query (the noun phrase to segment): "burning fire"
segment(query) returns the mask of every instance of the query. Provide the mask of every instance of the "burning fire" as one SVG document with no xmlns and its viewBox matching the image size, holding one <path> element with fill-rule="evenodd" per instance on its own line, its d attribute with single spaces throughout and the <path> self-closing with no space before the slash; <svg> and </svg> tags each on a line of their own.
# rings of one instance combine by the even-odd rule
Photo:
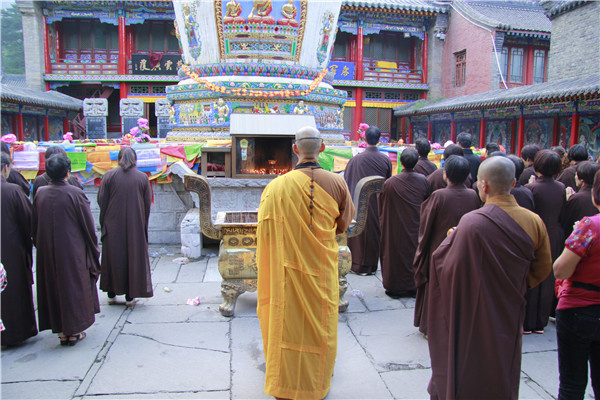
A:
<svg viewBox="0 0 600 400">
<path fill-rule="evenodd" d="M 265 175 L 274 175 L 272 174 L 282 175 L 290 171 L 290 169 L 288 168 L 275 169 L 267 168 L 258 168 L 256 169 L 241 169 L 241 173 L 244 174 Z"/>
</svg>

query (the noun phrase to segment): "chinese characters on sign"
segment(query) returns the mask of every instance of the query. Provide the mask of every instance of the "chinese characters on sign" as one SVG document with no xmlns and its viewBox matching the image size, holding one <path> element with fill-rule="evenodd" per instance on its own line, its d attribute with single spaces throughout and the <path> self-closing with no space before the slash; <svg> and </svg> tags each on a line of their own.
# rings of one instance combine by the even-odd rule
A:
<svg viewBox="0 0 600 400">
<path fill-rule="evenodd" d="M 330 62 L 328 67 L 330 71 L 334 72 L 334 80 L 354 80 L 354 71 L 355 67 L 354 63 L 350 62 L 334 62 Z"/>
<path fill-rule="evenodd" d="M 131 58 L 132 60 L 132 75 L 176 75 L 179 68 L 182 64 L 182 60 L 180 55 L 166 55 L 154 54 L 150 55 L 140 54 L 132 54 Z"/>
</svg>

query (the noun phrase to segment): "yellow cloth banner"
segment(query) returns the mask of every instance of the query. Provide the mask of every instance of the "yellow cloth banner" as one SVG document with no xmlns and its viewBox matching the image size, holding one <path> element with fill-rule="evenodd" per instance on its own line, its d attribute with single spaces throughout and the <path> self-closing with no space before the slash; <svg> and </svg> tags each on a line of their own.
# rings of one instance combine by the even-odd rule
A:
<svg viewBox="0 0 600 400">
<path fill-rule="evenodd" d="M 336 355 L 339 293 L 338 272 L 338 247 L 335 237 L 336 219 L 339 215 L 337 202 L 323 189 L 314 182 L 313 216 L 309 212 L 309 202 L 311 179 L 301 171 L 292 171 L 271 182 L 263 192 L 258 213 L 257 241 L 258 295 L 257 313 L 261 328 L 266 364 L 265 393 L 279 398 L 298 399 L 323 399 L 329 391 Z M 309 227 L 312 223 L 313 232 Z"/>
<path fill-rule="evenodd" d="M 28 180 L 31 180 L 35 179 L 38 174 L 38 170 L 23 170 L 19 171 L 24 178 Z"/>
</svg>

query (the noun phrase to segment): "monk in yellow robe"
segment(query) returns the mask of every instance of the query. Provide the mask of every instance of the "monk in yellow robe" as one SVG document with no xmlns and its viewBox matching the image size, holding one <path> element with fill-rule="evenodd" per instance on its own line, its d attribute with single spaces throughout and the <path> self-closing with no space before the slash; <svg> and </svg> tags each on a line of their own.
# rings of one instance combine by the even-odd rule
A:
<svg viewBox="0 0 600 400">
<path fill-rule="evenodd" d="M 265 393 L 278 398 L 297 399 L 323 399 L 329 391 L 336 355 L 339 293 L 338 272 L 338 246 L 334 236 L 347 230 L 355 211 L 347 185 L 341 176 L 322 170 L 317 161 L 318 156 L 325 148 L 318 129 L 304 126 L 297 133 L 293 150 L 300 158 L 294 170 L 273 180 L 264 190 L 259 208 L 257 237 L 258 297 L 257 312 L 261 328 L 266 362 Z"/>
</svg>

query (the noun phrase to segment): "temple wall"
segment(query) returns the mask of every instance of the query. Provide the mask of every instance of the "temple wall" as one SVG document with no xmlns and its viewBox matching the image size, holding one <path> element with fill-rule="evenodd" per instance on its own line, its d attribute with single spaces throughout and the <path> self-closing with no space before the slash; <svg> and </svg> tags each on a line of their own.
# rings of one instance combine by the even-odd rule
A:
<svg viewBox="0 0 600 400">
<path fill-rule="evenodd" d="M 194 207 L 194 201 L 190 192 L 186 191 L 181 178 L 174 173 L 172 183 L 152 185 L 154 200 L 151 209 L 149 225 L 149 244 L 177 245 L 181 243 L 180 226 L 188 211 Z M 208 178 L 211 188 L 212 216 L 214 222 L 218 211 L 257 211 L 264 188 L 272 179 L 244 179 Z M 98 238 L 100 238 L 99 207 L 97 202 L 98 186 L 85 186 L 84 191 L 90 201 L 92 213 L 94 217 Z"/>
<path fill-rule="evenodd" d="M 559 16 L 552 21 L 552 37 L 549 55 L 548 81 L 551 82 L 569 78 L 577 77 L 600 73 L 600 41 L 598 41 L 598 27 L 600 23 L 600 2 L 592 1 L 586 4 Z"/>
</svg>

